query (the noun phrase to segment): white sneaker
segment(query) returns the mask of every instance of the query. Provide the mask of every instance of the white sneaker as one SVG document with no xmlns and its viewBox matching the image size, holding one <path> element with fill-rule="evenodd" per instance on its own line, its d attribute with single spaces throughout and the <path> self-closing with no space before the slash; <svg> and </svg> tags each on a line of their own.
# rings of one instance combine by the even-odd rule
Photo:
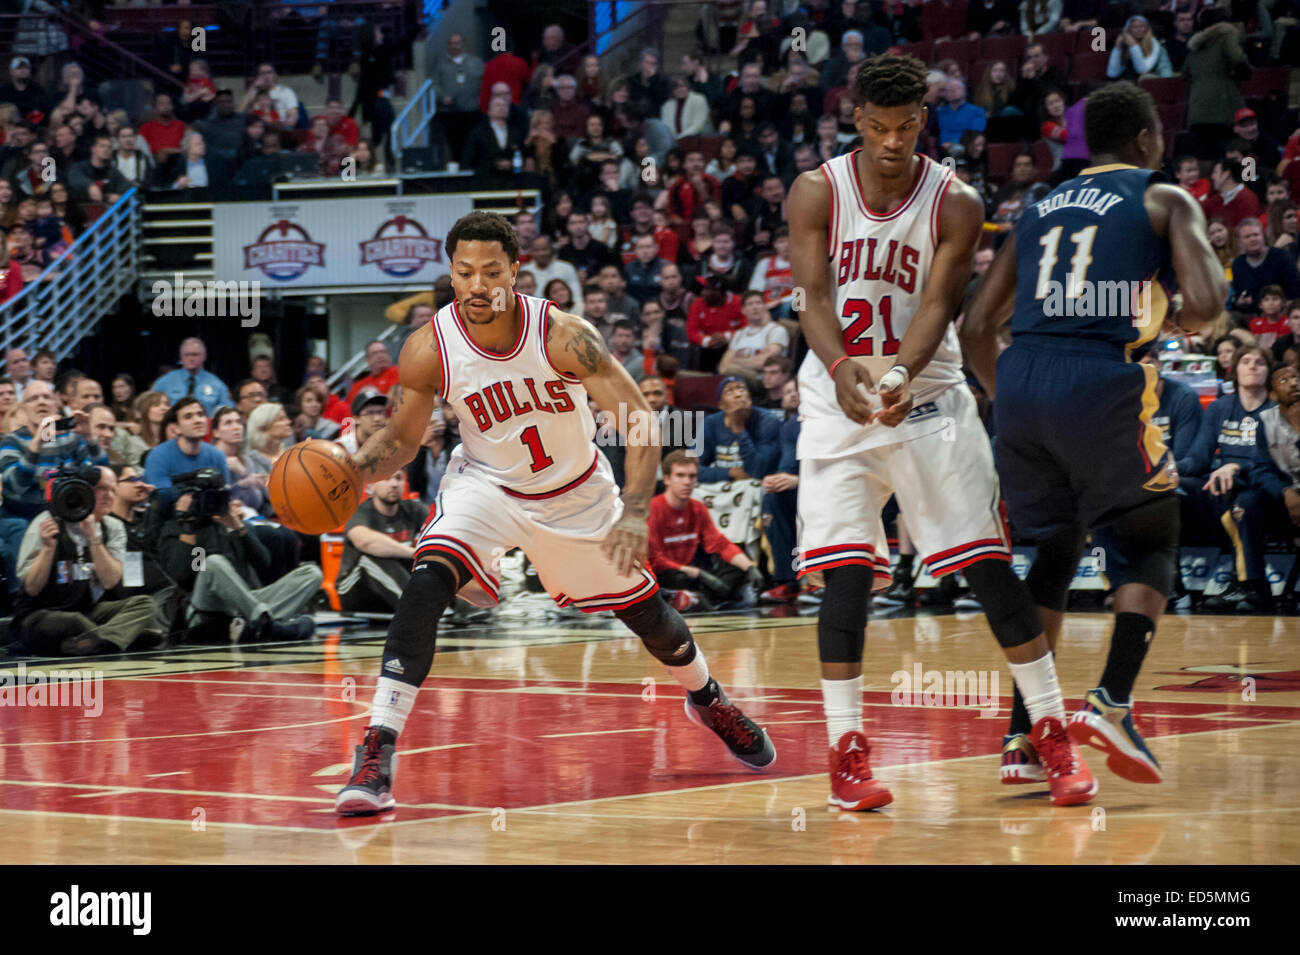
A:
<svg viewBox="0 0 1300 955">
<path fill-rule="evenodd" d="M 232 644 L 238 644 L 247 627 L 247 622 L 243 617 L 236 616 L 231 619 L 228 629 L 229 642 Z"/>
</svg>

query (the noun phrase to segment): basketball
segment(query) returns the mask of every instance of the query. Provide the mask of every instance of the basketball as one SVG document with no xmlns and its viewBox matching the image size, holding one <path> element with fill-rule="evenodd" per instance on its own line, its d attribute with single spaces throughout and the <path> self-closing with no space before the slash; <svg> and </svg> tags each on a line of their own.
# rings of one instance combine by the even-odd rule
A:
<svg viewBox="0 0 1300 955">
<path fill-rule="evenodd" d="M 363 486 L 360 476 L 347 451 L 337 443 L 319 439 L 311 439 L 294 446 L 277 460 L 269 477 L 268 490 L 275 513 L 283 524 L 298 532 L 311 535 L 326 533 L 342 526 L 353 514 L 361 501 Z"/>
</svg>

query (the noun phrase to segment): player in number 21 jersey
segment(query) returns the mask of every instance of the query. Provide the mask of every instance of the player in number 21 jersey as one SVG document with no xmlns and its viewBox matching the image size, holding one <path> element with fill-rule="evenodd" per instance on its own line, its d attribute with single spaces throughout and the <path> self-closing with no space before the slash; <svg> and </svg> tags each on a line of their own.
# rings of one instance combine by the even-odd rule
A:
<svg viewBox="0 0 1300 955">
<path fill-rule="evenodd" d="M 963 375 L 957 337 L 952 328 L 982 230 L 983 207 L 975 192 L 914 149 L 926 121 L 924 65 L 911 57 L 879 56 L 858 65 L 854 121 L 864 146 L 799 177 L 789 197 L 795 287 L 807 295 L 800 321 L 811 350 L 800 372 L 802 429 L 799 440 L 799 573 L 823 571 L 826 583 L 817 626 L 830 754 L 830 804 L 849 810 L 876 809 L 891 801 L 891 794 L 871 773 L 862 721 L 862 656 L 871 590 L 889 585 L 891 559 L 880 512 L 894 494 L 923 562 L 934 577 L 963 571 L 985 611 L 1035 721 L 1032 759 L 1033 780 L 1048 781 L 1057 804 L 1083 803 L 1097 791 L 1095 782 L 1064 731 L 1064 707 L 1051 656 L 1030 594 L 1010 568 L 1010 550 L 989 443 Z"/>
<path fill-rule="evenodd" d="M 834 310 L 843 330 L 844 353 L 867 370 L 876 382 L 898 361 L 899 344 L 921 302 L 925 279 L 930 273 L 936 246 L 939 213 L 953 175 L 950 169 L 918 153 L 919 171 L 911 192 L 893 212 L 877 214 L 866 205 L 855 168 L 861 149 L 834 158 L 821 166 L 831 193 L 828 247 Z M 900 431 L 879 422 L 863 427 L 848 418 L 838 404 L 835 384 L 815 352 L 809 351 L 799 373 L 801 404 L 800 457 L 829 457 L 900 441 Z M 948 326 L 932 360 L 912 380 L 913 405 L 925 405 L 950 387 L 964 383 L 959 343 L 953 326 Z M 928 422 L 914 420 L 902 427 L 907 431 L 935 430 L 940 424 L 933 415 Z"/>
</svg>

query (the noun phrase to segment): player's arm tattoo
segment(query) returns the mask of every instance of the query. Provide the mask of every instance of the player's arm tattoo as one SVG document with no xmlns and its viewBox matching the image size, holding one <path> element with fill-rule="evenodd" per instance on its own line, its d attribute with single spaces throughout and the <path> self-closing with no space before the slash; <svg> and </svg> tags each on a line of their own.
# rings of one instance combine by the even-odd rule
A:
<svg viewBox="0 0 1300 955">
<path fill-rule="evenodd" d="M 379 472 L 392 458 L 397 456 L 400 449 L 398 442 L 392 438 L 376 434 L 358 453 L 354 460 L 358 470 L 363 478 Z"/>
<path fill-rule="evenodd" d="M 594 330 L 586 326 L 579 326 L 565 342 L 565 350 L 573 352 L 577 359 L 590 374 L 595 374 L 604 366 L 609 357 L 604 342 Z"/>
</svg>

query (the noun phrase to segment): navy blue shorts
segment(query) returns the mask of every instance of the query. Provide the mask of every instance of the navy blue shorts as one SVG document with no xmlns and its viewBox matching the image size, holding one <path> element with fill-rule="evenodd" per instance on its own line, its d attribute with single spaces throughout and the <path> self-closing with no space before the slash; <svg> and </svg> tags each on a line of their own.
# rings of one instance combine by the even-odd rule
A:
<svg viewBox="0 0 1300 955">
<path fill-rule="evenodd" d="M 1121 514 L 1177 489 L 1178 480 L 1171 456 L 1151 419 L 1158 407 L 1156 369 L 1123 360 L 1121 350 L 1109 345 L 1071 344 L 1069 350 L 1017 341 L 1000 356 L 997 369 L 994 454 L 1002 491 L 1016 533 L 1037 539 L 1072 523 L 1088 528 L 1103 526 Z"/>
</svg>

